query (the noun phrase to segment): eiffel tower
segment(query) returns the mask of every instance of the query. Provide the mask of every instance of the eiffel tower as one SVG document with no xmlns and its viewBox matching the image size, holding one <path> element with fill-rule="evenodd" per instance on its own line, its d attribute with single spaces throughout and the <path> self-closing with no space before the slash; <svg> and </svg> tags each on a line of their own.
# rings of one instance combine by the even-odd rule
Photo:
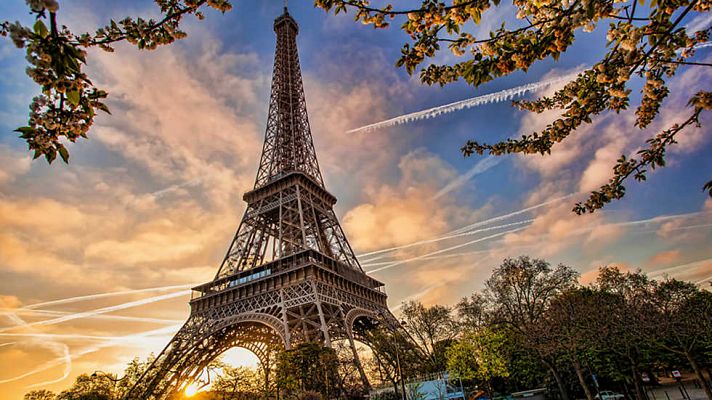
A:
<svg viewBox="0 0 712 400">
<path fill-rule="evenodd" d="M 276 349 L 289 349 L 297 343 L 314 342 L 329 346 L 336 340 L 348 341 L 364 386 L 368 388 L 368 381 L 358 358 L 353 339 L 363 338 L 363 331 L 381 322 L 392 324 L 394 319 L 388 310 L 382 283 L 365 274 L 345 236 L 333 208 L 337 199 L 325 189 L 310 131 L 296 42 L 299 26 L 284 7 L 284 13 L 273 22 L 277 40 L 266 134 L 254 188 L 243 195 L 247 208 L 220 268 L 212 281 L 195 287 L 190 302 L 191 314 L 185 323 L 125 397 L 129 399 L 160 399 L 197 380 L 210 361 L 231 347 L 243 347 L 253 352 L 264 367 Z"/>
</svg>

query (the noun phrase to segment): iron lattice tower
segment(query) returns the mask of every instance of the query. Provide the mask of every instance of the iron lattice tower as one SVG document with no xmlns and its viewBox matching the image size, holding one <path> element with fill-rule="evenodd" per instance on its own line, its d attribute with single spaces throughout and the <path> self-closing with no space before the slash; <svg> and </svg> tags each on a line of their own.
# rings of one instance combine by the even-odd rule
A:
<svg viewBox="0 0 712 400">
<path fill-rule="evenodd" d="M 265 366 L 275 350 L 303 342 L 318 342 L 330 347 L 333 340 L 348 340 L 364 385 L 368 383 L 354 346 L 354 339 L 363 338 L 362 332 L 382 320 L 393 324 L 393 318 L 388 310 L 382 283 L 364 274 L 333 210 L 336 198 L 326 190 L 319 167 L 310 131 L 296 42 L 298 25 L 285 9 L 284 14 L 275 20 L 274 27 L 277 38 L 270 102 L 264 145 L 254 188 L 243 195 L 247 208 L 220 268 L 212 281 L 193 288 L 190 317 L 125 397 L 132 399 L 160 399 L 188 382 L 196 380 L 209 362 L 229 348 L 242 347 L 252 351 Z"/>
</svg>

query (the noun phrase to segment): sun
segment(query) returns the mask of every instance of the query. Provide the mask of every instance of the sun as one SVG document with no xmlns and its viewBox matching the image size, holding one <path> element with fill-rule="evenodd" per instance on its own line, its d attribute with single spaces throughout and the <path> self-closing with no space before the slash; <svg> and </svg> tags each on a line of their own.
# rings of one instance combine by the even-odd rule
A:
<svg viewBox="0 0 712 400">
<path fill-rule="evenodd" d="M 201 390 L 196 382 L 190 384 L 184 389 L 184 393 L 186 397 L 191 397 L 198 393 Z"/>
</svg>

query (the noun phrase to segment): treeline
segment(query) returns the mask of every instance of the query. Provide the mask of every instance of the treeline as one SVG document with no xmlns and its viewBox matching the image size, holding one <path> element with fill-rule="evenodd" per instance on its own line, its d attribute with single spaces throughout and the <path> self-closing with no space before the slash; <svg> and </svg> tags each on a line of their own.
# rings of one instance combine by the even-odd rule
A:
<svg viewBox="0 0 712 400">
<path fill-rule="evenodd" d="M 416 302 L 406 303 L 403 308 L 402 328 L 396 332 L 375 332 L 373 341 L 375 373 L 398 389 L 398 358 L 405 378 L 446 370 L 461 376 L 467 386 L 480 388 L 492 394 L 532 389 L 548 384 L 551 392 L 562 400 L 581 397 L 593 400 L 597 383 L 604 389 L 624 390 L 635 400 L 646 400 L 642 379 L 643 373 L 654 380 L 654 371 L 679 368 L 691 371 L 703 385 L 708 399 L 712 400 L 712 293 L 691 283 L 674 279 L 654 280 L 639 271 L 629 272 L 610 266 L 600 268 L 595 283 L 580 285 L 576 271 L 565 265 L 552 266 L 543 260 L 520 257 L 506 260 L 493 271 L 483 290 L 463 299 L 454 307 L 436 305 L 428 307 Z"/>
<path fill-rule="evenodd" d="M 466 387 L 486 391 L 490 396 L 547 386 L 552 397 L 564 400 L 583 397 L 593 400 L 598 384 L 602 390 L 624 390 L 633 400 L 647 400 L 642 380 L 643 373 L 654 380 L 654 371 L 683 369 L 691 371 L 704 388 L 708 399 L 712 400 L 712 293 L 691 283 L 673 279 L 653 280 L 640 271 L 624 271 L 612 266 L 599 268 L 597 279 L 588 285 L 580 284 L 577 272 L 566 265 L 553 266 L 542 260 L 520 257 L 506 260 L 493 270 L 482 291 L 474 293 L 452 307 L 439 305 L 427 306 L 413 301 L 402 304 L 400 327 L 381 325 L 368 330 L 360 340 L 369 346 L 360 350 L 360 359 L 371 383 L 392 385 L 399 399 L 402 382 L 435 372 L 447 371 L 461 378 Z M 332 350 L 313 344 L 302 344 L 289 351 L 281 351 L 255 370 L 228 366 L 216 361 L 210 368 L 219 371 L 208 392 L 195 395 L 197 399 L 359 399 L 365 393 L 351 351 L 346 343 L 335 342 Z M 121 378 L 105 374 L 81 375 L 72 387 L 56 395 L 46 390 L 27 393 L 26 400 L 117 400 L 138 378 L 149 363 L 134 360 Z"/>
</svg>

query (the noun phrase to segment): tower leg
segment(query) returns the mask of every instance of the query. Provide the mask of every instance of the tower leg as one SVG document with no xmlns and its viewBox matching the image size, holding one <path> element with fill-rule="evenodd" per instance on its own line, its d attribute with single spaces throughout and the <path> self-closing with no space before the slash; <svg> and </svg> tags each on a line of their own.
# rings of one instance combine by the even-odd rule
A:
<svg viewBox="0 0 712 400">
<path fill-rule="evenodd" d="M 312 288 L 315 298 L 315 302 L 319 316 L 321 327 L 323 333 L 324 339 L 324 346 L 331 347 L 331 342 L 327 324 L 325 319 L 323 310 L 321 302 L 319 299 L 319 295 L 316 286 L 315 282 L 312 281 L 311 284 Z"/>
<path fill-rule="evenodd" d="M 352 351 L 354 363 L 358 371 L 363 384 L 366 391 L 370 391 L 370 383 L 365 373 L 365 371 L 362 365 L 356 348 L 354 339 L 350 329 L 347 330 L 348 334 L 348 338 L 350 347 Z"/>
</svg>

